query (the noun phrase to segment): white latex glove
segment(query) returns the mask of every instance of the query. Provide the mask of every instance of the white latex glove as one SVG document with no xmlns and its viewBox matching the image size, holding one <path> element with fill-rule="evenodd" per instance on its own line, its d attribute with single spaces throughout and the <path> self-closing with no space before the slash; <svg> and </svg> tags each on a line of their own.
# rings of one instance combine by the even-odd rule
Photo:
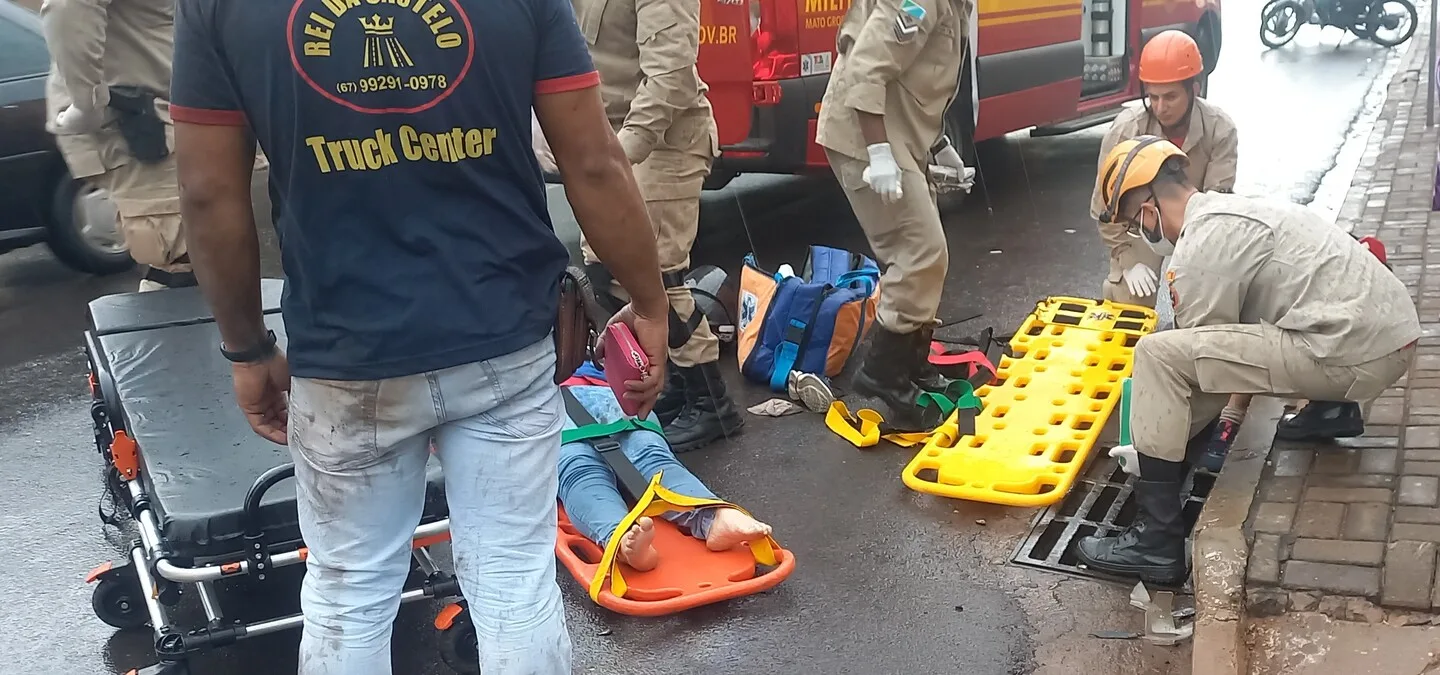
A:
<svg viewBox="0 0 1440 675">
<path fill-rule="evenodd" d="M 1138 453 L 1133 445 L 1122 445 L 1111 448 L 1108 453 L 1109 456 L 1116 459 L 1123 471 L 1133 476 L 1140 477 L 1140 471 L 1138 459 Z"/>
<path fill-rule="evenodd" d="M 869 166 L 862 172 L 862 179 L 879 195 L 884 203 L 893 204 L 903 197 L 900 169 L 894 158 L 890 144 L 886 143 L 879 143 L 867 147 L 870 161 Z"/>
<path fill-rule="evenodd" d="M 1158 278 L 1155 271 L 1143 263 L 1137 263 L 1123 273 L 1123 279 L 1131 293 L 1138 297 L 1148 297 L 1156 293 Z"/>
<path fill-rule="evenodd" d="M 938 165 L 952 167 L 960 171 L 963 176 L 966 172 L 966 168 L 961 157 L 947 137 L 945 140 L 944 147 L 934 156 Z"/>
<path fill-rule="evenodd" d="M 58 114 L 55 120 L 55 125 L 58 133 L 68 135 L 89 133 L 95 129 L 93 116 L 72 105 L 67 107 Z"/>
</svg>

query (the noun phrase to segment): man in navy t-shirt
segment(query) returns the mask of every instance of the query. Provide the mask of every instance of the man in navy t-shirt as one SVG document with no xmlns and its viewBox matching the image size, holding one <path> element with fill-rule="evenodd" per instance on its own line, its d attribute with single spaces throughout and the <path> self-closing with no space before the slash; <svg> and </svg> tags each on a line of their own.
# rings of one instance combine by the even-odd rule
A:
<svg viewBox="0 0 1440 675">
<path fill-rule="evenodd" d="M 548 138 L 585 237 L 614 270 L 634 301 L 621 313 L 655 364 L 665 363 L 667 305 L 649 223 L 623 151 L 606 121 L 586 45 L 566 0 L 178 0 L 172 102 L 184 213 L 195 272 L 217 320 L 240 406 L 257 434 L 290 447 L 295 461 L 299 515 L 310 558 L 301 602 L 305 617 L 299 669 L 302 674 L 388 674 L 390 629 L 409 567 L 410 540 L 422 510 L 430 442 L 444 467 L 457 572 L 479 635 L 480 662 L 486 675 L 569 673 L 570 649 L 554 574 L 557 460 L 562 419 L 551 334 L 566 251 L 551 229 L 540 170 L 531 151 L 531 107 Z M 270 189 L 287 281 L 283 309 L 286 350 L 282 353 L 260 314 L 257 243 L 249 187 L 256 138 L 270 161 Z M 663 377 L 658 367 L 630 393 L 648 413 Z"/>
</svg>

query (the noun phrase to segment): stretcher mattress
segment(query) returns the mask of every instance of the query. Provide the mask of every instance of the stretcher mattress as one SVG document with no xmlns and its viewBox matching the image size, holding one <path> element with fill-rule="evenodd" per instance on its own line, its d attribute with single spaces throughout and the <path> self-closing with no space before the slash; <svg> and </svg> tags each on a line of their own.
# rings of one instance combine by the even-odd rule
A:
<svg viewBox="0 0 1440 675">
<path fill-rule="evenodd" d="M 256 478 L 270 468 L 291 461 L 287 449 L 258 437 L 249 427 L 234 400 L 229 364 L 218 351 L 220 337 L 196 288 L 101 297 L 90 304 L 91 326 L 102 354 L 94 355 L 98 367 L 112 375 L 125 429 L 139 447 L 141 477 L 172 555 L 186 560 L 230 557 L 242 552 L 243 500 Z M 286 480 L 270 489 L 260 508 L 269 543 L 298 541 L 300 537 L 296 514 L 293 482 Z M 437 460 L 431 458 L 424 519 L 431 520 L 446 516 L 442 479 Z M 264 291 L 267 324 L 285 345 L 284 328 L 278 309 L 281 281 L 267 279 Z"/>
</svg>

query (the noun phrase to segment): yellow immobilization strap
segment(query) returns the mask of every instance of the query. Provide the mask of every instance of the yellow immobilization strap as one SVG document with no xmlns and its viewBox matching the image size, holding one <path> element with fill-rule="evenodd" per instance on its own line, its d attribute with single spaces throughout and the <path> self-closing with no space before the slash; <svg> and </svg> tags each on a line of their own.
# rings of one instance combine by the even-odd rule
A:
<svg viewBox="0 0 1440 675">
<path fill-rule="evenodd" d="M 958 436 L 958 410 L 951 404 L 946 421 L 935 429 L 928 432 L 900 432 L 882 433 L 881 426 L 885 421 L 880 413 L 871 409 L 861 409 L 852 414 L 842 401 L 834 401 L 827 412 L 825 421 L 828 428 L 835 433 L 859 448 L 875 447 L 882 438 L 901 447 L 912 447 L 925 444 L 938 434 L 947 433 L 946 437 L 952 439 Z"/>
<path fill-rule="evenodd" d="M 878 443 L 881 437 L 879 425 L 884 421 L 882 416 L 876 411 L 868 409 L 860 409 L 853 415 L 842 401 L 833 401 L 826 414 L 825 423 L 830 430 L 860 448 L 872 447 Z"/>
<path fill-rule="evenodd" d="M 610 578 L 610 593 L 619 598 L 623 598 L 628 590 L 617 559 L 618 549 L 622 538 L 640 517 L 657 517 L 667 512 L 685 512 L 707 507 L 720 507 L 733 508 L 750 516 L 748 511 L 734 504 L 722 500 L 690 497 L 678 494 L 661 485 L 662 473 L 657 473 L 651 480 L 645 492 L 637 501 L 635 506 L 618 525 L 606 547 L 596 573 L 589 586 L 589 597 L 598 603 L 606 576 Z M 757 563 L 768 566 L 778 565 L 775 549 L 778 545 L 772 537 L 768 536 L 748 544 Z"/>
</svg>

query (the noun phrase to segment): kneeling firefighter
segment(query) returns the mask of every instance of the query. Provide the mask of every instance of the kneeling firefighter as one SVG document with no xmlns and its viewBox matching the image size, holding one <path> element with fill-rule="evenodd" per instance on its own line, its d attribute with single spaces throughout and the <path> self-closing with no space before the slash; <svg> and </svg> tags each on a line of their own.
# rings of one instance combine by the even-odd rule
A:
<svg viewBox="0 0 1440 675">
<path fill-rule="evenodd" d="M 936 201 L 936 189 L 928 169 L 932 152 L 938 165 L 965 176 L 964 162 L 943 132 L 947 110 L 958 89 L 969 22 L 975 9 L 973 0 L 857 0 L 846 13 L 837 38 L 837 56 L 822 102 L 816 135 L 882 269 L 877 311 L 878 324 L 871 329 L 852 386 L 858 393 L 880 399 L 889 410 L 886 423 L 900 430 L 930 429 L 941 422 L 937 409 L 915 405 L 923 390 L 944 391 L 949 383 L 927 360 L 948 265 L 948 247 Z"/>
<path fill-rule="evenodd" d="M 140 291 L 197 285 L 189 262 L 180 211 L 179 189 L 168 100 L 171 86 L 174 10 L 174 0 L 132 0 L 112 3 L 98 0 L 45 0 L 40 9 L 41 24 L 53 62 L 47 88 L 48 128 L 73 176 L 108 192 L 118 212 L 118 228 L 135 262 L 150 266 L 139 287 Z"/>
<path fill-rule="evenodd" d="M 718 149 L 718 137 L 705 83 L 698 76 L 699 3 L 680 0 L 571 0 L 602 82 L 602 96 L 611 122 L 630 161 L 656 235 L 663 277 L 670 303 L 669 379 L 654 409 L 665 428 L 667 439 L 675 452 L 691 451 L 742 429 L 744 419 L 727 393 L 719 368 L 719 343 L 685 281 L 698 224 L 700 196 Z M 588 273 L 598 293 L 612 288 L 611 295 L 624 294 L 610 281 L 602 263 L 587 244 L 582 246 Z"/>
<path fill-rule="evenodd" d="M 1145 335 L 1135 344 L 1130 423 L 1134 447 L 1112 449 L 1112 454 L 1138 452 L 1139 475 L 1133 487 L 1137 510 L 1134 522 L 1117 536 L 1083 538 L 1077 545 L 1078 560 L 1092 569 L 1163 584 L 1179 583 L 1188 575 L 1181 489 L 1187 470 L 1187 442 L 1216 418 L 1232 393 L 1336 401 L 1369 401 L 1394 384 L 1408 370 L 1421 329 L 1416 309 L 1404 284 L 1363 244 L 1310 209 L 1293 203 L 1198 191 L 1185 173 L 1186 156 L 1178 147 L 1158 137 L 1146 136 L 1119 143 L 1103 162 L 1099 177 L 1107 222 L 1120 222 L 1158 255 L 1172 258 L 1166 279 L 1177 328 Z"/>
<path fill-rule="evenodd" d="M 1138 73 L 1145 92 L 1144 106 L 1124 109 L 1111 125 L 1101 144 L 1098 161 L 1104 161 L 1117 143 L 1147 134 L 1167 139 L 1186 153 L 1189 162 L 1185 170 L 1191 184 L 1202 191 L 1231 192 L 1235 186 L 1238 163 L 1238 130 L 1230 115 L 1199 95 L 1206 68 L 1198 45 L 1188 33 L 1173 29 L 1160 32 L 1147 41 L 1140 55 Z M 1109 270 L 1102 287 L 1104 299 L 1154 308 L 1164 258 L 1128 234 L 1122 223 L 1107 223 L 1099 217 L 1106 209 L 1098 183 L 1092 195 L 1091 217 L 1096 219 L 1100 235 L 1110 252 Z M 1206 467 L 1218 471 L 1244 420 L 1251 402 L 1248 396 L 1236 395 L 1222 413 L 1206 453 Z"/>
</svg>

